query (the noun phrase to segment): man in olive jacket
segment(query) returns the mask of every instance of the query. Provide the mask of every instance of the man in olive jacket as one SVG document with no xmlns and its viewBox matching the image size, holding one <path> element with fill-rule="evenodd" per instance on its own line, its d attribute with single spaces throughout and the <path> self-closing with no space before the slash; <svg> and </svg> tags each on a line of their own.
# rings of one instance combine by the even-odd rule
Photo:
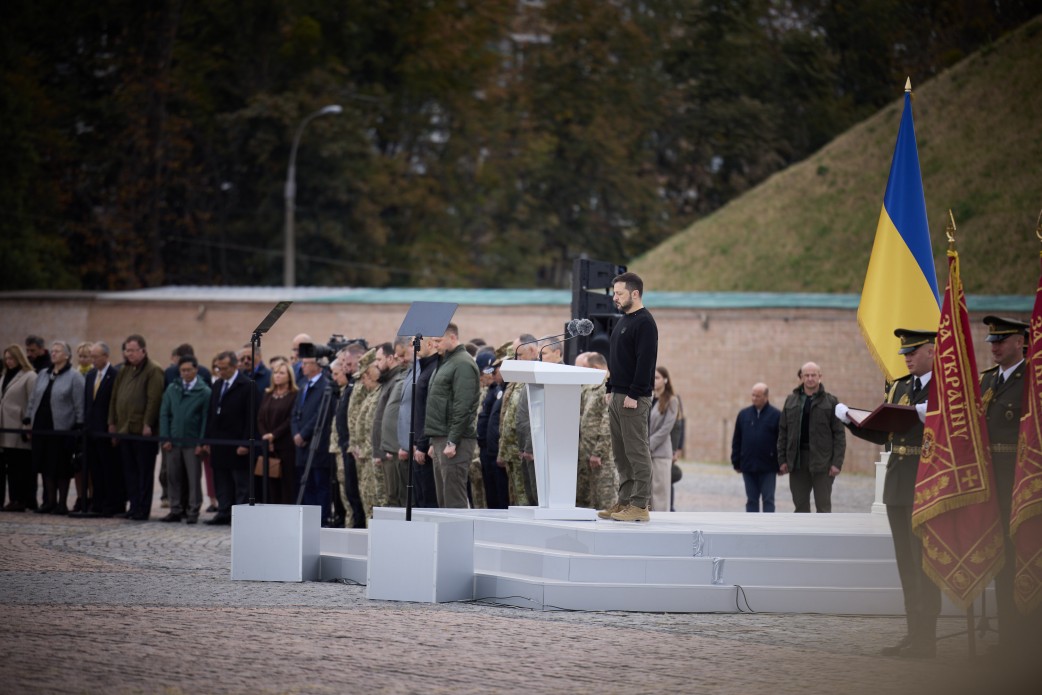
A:
<svg viewBox="0 0 1042 695">
<path fill-rule="evenodd" d="M 152 437 L 158 435 L 159 415 L 165 382 L 163 369 L 148 357 L 145 340 L 142 336 L 133 334 L 123 343 L 124 363 L 115 380 L 109 408 L 109 432 L 114 433 Z M 118 443 L 130 506 L 127 518 L 141 521 L 149 519 L 152 503 L 158 442 L 122 439 Z"/>
<path fill-rule="evenodd" d="M 823 513 L 831 512 L 831 492 L 834 479 L 841 473 L 845 451 L 845 428 L 833 415 L 839 399 L 826 392 L 821 380 L 822 372 L 817 364 L 808 361 L 797 373 L 802 383 L 786 398 L 779 424 L 777 454 L 780 474 L 790 473 L 790 488 L 796 513 L 810 512 L 810 494 L 813 489 L 816 512 Z"/>
<path fill-rule="evenodd" d="M 438 505 L 443 508 L 468 508 L 467 486 L 470 464 L 477 447 L 476 434 L 476 416 L 479 403 L 479 375 L 475 361 L 460 343 L 458 327 L 450 323 L 445 334 L 436 341 L 440 359 L 435 372 L 431 378 L 428 391 L 425 422 L 425 434 L 431 442 L 429 455 L 433 458 Z"/>
</svg>

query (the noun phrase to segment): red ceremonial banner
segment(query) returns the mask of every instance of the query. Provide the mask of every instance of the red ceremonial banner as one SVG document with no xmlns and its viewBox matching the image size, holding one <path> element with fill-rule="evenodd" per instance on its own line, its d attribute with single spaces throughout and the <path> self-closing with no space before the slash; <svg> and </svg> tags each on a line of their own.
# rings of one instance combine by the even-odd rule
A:
<svg viewBox="0 0 1042 695">
<path fill-rule="evenodd" d="M 1040 276 L 1030 327 L 1024 398 L 1014 479 L 1010 525 L 1010 531 L 1016 554 L 1014 596 L 1017 609 L 1026 614 L 1037 608 L 1042 601 L 1042 276 Z"/>
<path fill-rule="evenodd" d="M 944 297 L 935 351 L 927 414 L 915 492 L 912 523 L 923 544 L 923 568 L 926 573 L 957 606 L 966 611 L 1001 568 L 1004 560 L 1003 534 L 994 487 L 994 477 L 970 329 L 956 251 L 948 250 L 949 278 Z"/>
</svg>

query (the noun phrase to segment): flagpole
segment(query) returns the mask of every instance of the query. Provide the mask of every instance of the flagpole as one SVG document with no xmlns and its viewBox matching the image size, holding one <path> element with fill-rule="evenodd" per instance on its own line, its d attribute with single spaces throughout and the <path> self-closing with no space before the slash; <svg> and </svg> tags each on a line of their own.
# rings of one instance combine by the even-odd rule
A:
<svg viewBox="0 0 1042 695">
<path fill-rule="evenodd" d="M 972 601 L 968 605 L 966 611 L 966 631 L 968 643 L 968 654 L 971 659 L 976 658 L 976 641 L 974 619 L 974 607 Z M 955 251 L 955 238 L 956 226 L 952 210 L 948 209 L 949 221 L 945 231 L 946 237 L 949 244 L 949 251 Z"/>
</svg>

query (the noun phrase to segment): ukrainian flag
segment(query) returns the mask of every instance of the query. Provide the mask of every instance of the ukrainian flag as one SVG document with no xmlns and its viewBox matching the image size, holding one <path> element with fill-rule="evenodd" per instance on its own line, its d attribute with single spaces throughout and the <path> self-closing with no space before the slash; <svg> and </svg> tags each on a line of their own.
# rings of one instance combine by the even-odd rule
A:
<svg viewBox="0 0 1042 695">
<path fill-rule="evenodd" d="M 919 330 L 936 330 L 939 324 L 940 300 L 930 238 L 911 107 L 910 79 L 906 84 L 903 112 L 883 203 L 857 316 L 859 326 L 870 351 L 889 382 L 908 374 L 903 359 L 898 353 L 900 341 L 893 333 L 896 328 Z"/>
</svg>

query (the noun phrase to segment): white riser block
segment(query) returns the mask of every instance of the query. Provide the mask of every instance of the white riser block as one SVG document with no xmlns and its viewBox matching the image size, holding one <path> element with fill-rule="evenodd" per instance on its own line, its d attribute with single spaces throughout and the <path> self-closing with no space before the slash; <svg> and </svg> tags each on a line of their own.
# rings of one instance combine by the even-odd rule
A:
<svg viewBox="0 0 1042 695">
<path fill-rule="evenodd" d="M 320 547 L 323 554 L 329 553 L 366 556 L 368 552 L 368 533 L 366 529 L 354 529 L 322 528 L 320 532 Z"/>
<path fill-rule="evenodd" d="M 324 553 L 321 557 L 321 581 L 329 581 L 339 579 L 347 579 L 363 585 L 367 580 L 367 569 L 368 561 L 366 556 L 359 556 L 339 554 L 328 554 Z"/>
</svg>

